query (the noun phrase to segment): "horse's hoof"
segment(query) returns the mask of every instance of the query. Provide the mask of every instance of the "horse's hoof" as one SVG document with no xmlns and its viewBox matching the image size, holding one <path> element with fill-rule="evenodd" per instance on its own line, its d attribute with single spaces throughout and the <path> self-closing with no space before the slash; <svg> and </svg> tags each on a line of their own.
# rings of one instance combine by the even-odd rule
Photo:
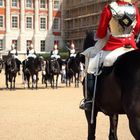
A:
<svg viewBox="0 0 140 140">
<path fill-rule="evenodd" d="M 24 88 L 26 89 L 27 88 L 27 84 L 24 84 Z"/>
</svg>

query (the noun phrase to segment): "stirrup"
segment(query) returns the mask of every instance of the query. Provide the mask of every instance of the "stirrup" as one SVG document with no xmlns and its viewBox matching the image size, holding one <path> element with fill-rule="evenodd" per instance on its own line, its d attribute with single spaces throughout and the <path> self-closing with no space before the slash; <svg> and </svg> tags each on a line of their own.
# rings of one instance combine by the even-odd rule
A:
<svg viewBox="0 0 140 140">
<path fill-rule="evenodd" d="M 92 100 L 90 100 L 82 99 L 80 103 L 79 108 L 84 110 L 91 111 L 92 107 Z"/>
</svg>

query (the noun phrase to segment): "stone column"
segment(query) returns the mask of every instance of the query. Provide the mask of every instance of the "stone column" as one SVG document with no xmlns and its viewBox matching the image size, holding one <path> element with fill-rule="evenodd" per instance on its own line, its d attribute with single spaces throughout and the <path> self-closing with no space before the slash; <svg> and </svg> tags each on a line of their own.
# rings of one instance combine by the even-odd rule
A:
<svg viewBox="0 0 140 140">
<path fill-rule="evenodd" d="M 47 51 L 51 51 L 54 45 L 54 37 L 52 29 L 53 25 L 53 0 L 48 0 L 49 4 L 48 2 L 48 33 L 46 39 L 46 43 Z"/>
<path fill-rule="evenodd" d="M 18 49 L 23 51 L 20 52 L 25 53 L 26 53 L 26 47 L 25 32 L 25 27 L 26 29 L 25 22 L 25 0 L 20 0 L 20 29 L 21 27 L 20 32 L 19 40 L 20 40 L 19 44 L 19 48 Z"/>
<path fill-rule="evenodd" d="M 52 30 L 53 22 L 53 0 L 49 0 L 48 7 L 49 5 L 48 10 L 48 30 L 50 34 L 52 34 Z"/>
<path fill-rule="evenodd" d="M 20 21 L 21 33 L 24 33 L 25 29 L 25 0 L 20 0 L 20 16 L 21 14 Z"/>
<path fill-rule="evenodd" d="M 6 0 L 6 33 L 9 33 L 10 31 L 10 24 L 11 26 L 10 22 L 11 24 L 11 19 L 10 14 L 11 16 L 10 11 L 10 0 Z"/>
<path fill-rule="evenodd" d="M 11 19 L 10 14 L 11 16 L 10 11 L 10 0 L 6 0 L 5 3 L 6 1 L 6 23 L 5 21 L 6 25 L 6 29 L 5 40 L 5 49 L 6 51 L 10 50 L 11 46 L 10 48 L 11 42 L 10 33 Z"/>
<path fill-rule="evenodd" d="M 35 0 L 35 27 L 34 38 L 33 45 L 36 52 L 39 52 L 40 50 L 39 37 L 39 27 L 40 29 L 39 24 L 39 0 Z"/>
<path fill-rule="evenodd" d="M 39 29 L 38 31 L 39 27 L 39 0 L 35 0 L 35 33 L 38 33 Z"/>
</svg>

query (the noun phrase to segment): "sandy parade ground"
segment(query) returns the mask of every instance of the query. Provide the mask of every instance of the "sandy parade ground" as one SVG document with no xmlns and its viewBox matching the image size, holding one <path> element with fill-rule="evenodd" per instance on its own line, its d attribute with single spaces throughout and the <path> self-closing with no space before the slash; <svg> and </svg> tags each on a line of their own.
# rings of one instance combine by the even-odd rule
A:
<svg viewBox="0 0 140 140">
<path fill-rule="evenodd" d="M 71 87 L 66 87 L 65 84 L 59 84 L 58 89 L 51 89 L 49 84 L 48 88 L 41 84 L 41 79 L 39 82 L 39 90 L 32 90 L 24 89 L 24 85 L 22 83 L 22 76 L 17 76 L 16 83 L 16 90 L 12 91 L 6 90 L 5 86 L 5 82 L 4 71 L 0 75 L 0 140 L 86 140 L 87 134 L 87 123 L 85 118 L 84 111 L 79 109 L 79 101 L 83 98 L 82 93 L 82 87 L 81 83 L 79 88 L 75 88 L 73 84 Z M 109 118 L 102 113 L 99 113 L 97 123 L 97 127 L 96 134 L 97 140 L 108 140 L 109 123 Z M 118 131 L 118 136 L 119 140 L 134 140 L 130 132 L 128 127 L 128 123 L 127 119 L 125 115 L 121 115 L 119 118 Z"/>
</svg>

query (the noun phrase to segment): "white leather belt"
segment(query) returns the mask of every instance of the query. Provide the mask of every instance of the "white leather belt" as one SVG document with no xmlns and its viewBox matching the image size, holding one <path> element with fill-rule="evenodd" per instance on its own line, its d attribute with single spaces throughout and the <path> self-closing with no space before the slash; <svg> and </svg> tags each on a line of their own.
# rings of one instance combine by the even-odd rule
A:
<svg viewBox="0 0 140 140">
<path fill-rule="evenodd" d="M 117 37 L 120 38 L 118 37 L 123 38 L 131 37 L 132 35 L 133 34 L 128 34 L 118 35 L 114 35 L 112 34 L 113 37 Z"/>
</svg>

